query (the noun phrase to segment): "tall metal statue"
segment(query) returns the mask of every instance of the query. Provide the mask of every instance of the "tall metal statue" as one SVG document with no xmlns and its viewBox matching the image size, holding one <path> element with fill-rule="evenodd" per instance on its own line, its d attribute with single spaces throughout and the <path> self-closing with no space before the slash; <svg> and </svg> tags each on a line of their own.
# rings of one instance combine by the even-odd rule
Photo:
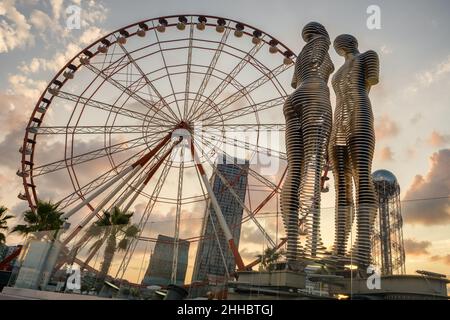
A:
<svg viewBox="0 0 450 320">
<path fill-rule="evenodd" d="M 355 37 L 345 34 L 337 37 L 334 42 L 334 48 L 339 55 L 345 57 L 345 62 L 334 75 L 332 79 L 332 84 L 336 94 L 336 106 L 334 120 L 329 148 L 329 156 L 334 177 L 336 194 L 335 217 L 335 237 L 334 254 L 340 258 L 346 255 L 347 242 L 356 210 L 356 234 L 355 245 L 351 253 L 357 264 L 363 267 L 370 264 L 371 248 L 370 238 L 376 213 L 376 196 L 372 180 L 371 169 L 375 143 L 372 107 L 369 97 L 370 88 L 379 82 L 379 61 L 377 53 L 370 50 L 364 53 L 358 52 L 358 43 Z M 353 182 L 355 186 L 356 204 L 353 203 Z"/>
<path fill-rule="evenodd" d="M 316 256 L 318 249 L 322 246 L 320 234 L 320 179 L 326 153 L 329 136 L 331 131 L 332 113 L 329 91 L 327 84 L 330 74 L 335 70 L 328 52 L 331 42 L 328 34 L 324 26 L 316 22 L 310 22 L 303 28 L 302 37 L 306 43 L 296 60 L 295 70 L 292 81 L 292 86 L 295 90 L 287 99 L 283 109 L 286 122 L 286 146 L 288 162 L 288 174 L 282 190 L 281 203 L 284 224 L 287 235 L 287 250 L 286 254 L 289 267 L 294 266 L 300 252 L 299 239 L 299 213 L 305 224 L 307 234 L 306 250 L 301 253 Z"/>
</svg>

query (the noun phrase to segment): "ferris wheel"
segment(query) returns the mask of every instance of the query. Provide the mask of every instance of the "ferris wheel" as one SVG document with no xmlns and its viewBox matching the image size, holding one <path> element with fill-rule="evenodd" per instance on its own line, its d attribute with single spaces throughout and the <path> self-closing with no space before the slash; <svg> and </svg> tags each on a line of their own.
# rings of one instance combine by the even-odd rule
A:
<svg viewBox="0 0 450 320">
<path fill-rule="evenodd" d="M 30 208 L 35 209 L 39 199 L 52 198 L 72 226 L 63 239 L 66 245 L 74 240 L 79 232 L 99 218 L 103 211 L 115 207 L 131 211 L 140 203 L 144 209 L 136 217 L 140 232 L 135 244 L 129 247 L 120 268 L 125 269 L 138 241 L 157 241 L 144 227 L 150 218 L 162 212 L 173 212 L 175 217 L 173 229 L 175 239 L 182 238 L 193 243 L 202 239 L 201 230 L 193 231 L 183 227 L 183 215 L 211 203 L 218 215 L 220 227 L 233 247 L 233 239 L 229 231 L 241 225 L 229 225 L 223 220 L 211 186 L 211 176 L 217 176 L 228 189 L 233 190 L 234 181 L 227 180 L 217 169 L 221 159 L 242 159 L 250 163 L 245 172 L 249 179 L 245 200 L 233 193 L 244 213 L 241 224 L 254 224 L 271 247 L 281 246 L 257 219 L 257 214 L 269 205 L 279 193 L 286 168 L 286 157 L 284 147 L 284 120 L 282 107 L 287 96 L 295 58 L 293 52 L 275 38 L 257 28 L 231 19 L 200 15 L 175 15 L 146 20 L 123 27 L 99 39 L 80 52 L 59 71 L 42 94 L 31 115 L 20 151 L 22 155 L 21 169 L 16 173 L 23 178 L 24 192 L 19 194 L 20 199 L 28 201 Z M 267 174 L 261 171 L 261 156 L 279 164 L 278 171 Z M 234 254 L 239 269 L 245 267 L 235 247 Z M 268 137 L 267 132 L 277 133 L 278 142 Z"/>
</svg>

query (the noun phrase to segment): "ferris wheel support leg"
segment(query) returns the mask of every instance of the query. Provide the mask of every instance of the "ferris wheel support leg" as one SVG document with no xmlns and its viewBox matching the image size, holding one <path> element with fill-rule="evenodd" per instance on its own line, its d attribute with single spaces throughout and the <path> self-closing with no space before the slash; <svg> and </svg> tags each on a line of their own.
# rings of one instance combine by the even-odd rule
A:
<svg viewBox="0 0 450 320">
<path fill-rule="evenodd" d="M 151 169 L 146 176 L 145 174 L 143 178 L 143 179 L 137 183 L 128 195 L 117 206 L 121 206 L 131 194 L 133 190 L 137 191 L 133 194 L 133 196 L 123 209 L 123 211 L 128 211 L 131 206 L 139 195 L 162 164 L 167 157 L 172 153 L 174 147 L 181 142 L 182 138 L 179 139 L 179 140 L 174 143 L 171 147 Z"/>
<path fill-rule="evenodd" d="M 133 195 L 133 196 L 130 200 L 122 209 L 124 212 L 128 211 L 131 206 L 135 201 L 136 199 L 142 192 L 145 187 L 146 184 L 144 183 L 142 183 Z"/>
<path fill-rule="evenodd" d="M 77 212 L 91 201 L 94 199 L 114 184 L 120 179 L 122 178 L 135 169 L 134 167 L 130 166 L 121 172 L 107 183 L 105 185 L 98 189 L 87 197 L 80 203 L 68 212 L 63 215 L 62 217 L 63 219 L 67 219 Z"/>
<path fill-rule="evenodd" d="M 238 270 L 244 270 L 245 266 L 234 241 L 234 239 L 227 223 L 223 215 L 222 211 L 207 177 L 203 167 L 196 154 L 194 146 L 193 141 L 191 141 L 191 153 L 202 180 L 210 197 L 211 202 L 215 212 L 218 219 L 219 224 L 223 232 L 231 250 L 235 260 Z"/>
<path fill-rule="evenodd" d="M 140 187 L 145 180 L 146 179 L 146 175 L 145 174 L 140 178 L 139 178 L 137 182 L 123 195 L 115 205 L 115 206 L 120 208 L 123 204 L 130 196 L 133 192 L 139 190 L 139 191 L 135 193 L 139 194 L 142 189 Z M 126 207 L 126 209 L 124 209 L 125 212 L 129 210 L 127 209 L 130 207 Z"/>
<path fill-rule="evenodd" d="M 71 210 L 62 216 L 62 218 L 67 219 L 74 214 L 84 206 L 94 199 L 106 190 L 112 185 L 120 179 L 132 172 L 132 174 L 127 177 L 121 184 L 121 189 L 125 183 L 126 183 L 157 153 L 170 139 L 172 133 L 169 133 L 157 146 L 133 164 L 121 172 L 119 174 L 106 184 L 87 197 L 79 204 Z M 94 217 L 96 213 L 93 216 L 91 212 L 88 218 L 86 223 L 80 225 L 67 237 L 63 243 L 65 245 L 73 239 L 84 226 L 88 221 Z M 114 191 L 111 195 L 115 195 Z"/>
<path fill-rule="evenodd" d="M 146 175 L 144 174 L 138 181 L 130 190 L 115 206 L 120 207 L 126 199 L 130 196 L 133 191 L 136 191 L 133 196 L 133 197 L 128 203 L 122 210 L 126 212 L 130 207 L 137 197 L 141 192 L 164 161 L 170 154 L 173 150 L 174 146 L 181 142 L 181 138 L 177 141 L 171 147 L 152 168 Z M 100 246 L 94 248 L 86 260 L 83 265 L 84 266 L 88 265 L 90 261 L 94 256 L 97 251 L 100 247 Z M 124 181 L 121 186 L 117 187 L 117 189 L 111 194 L 114 195 L 120 191 L 125 184 L 130 180 L 134 173 L 127 178 L 127 181 Z M 96 208 L 97 212 L 93 211 L 89 217 L 90 219 L 87 221 L 83 221 L 84 226 L 91 219 L 96 215 L 101 208 Z M 111 198 L 103 203 L 102 204 L 102 208 L 108 202 Z M 84 227 L 80 224 L 79 228 Z"/>
<path fill-rule="evenodd" d="M 72 240 L 76 235 L 89 221 L 93 219 L 102 208 L 121 190 L 128 182 L 142 167 L 140 166 L 136 166 L 131 172 L 131 174 L 126 177 L 106 198 L 102 200 L 100 204 L 79 224 L 76 229 L 69 237 L 65 239 L 64 244 L 66 244 Z"/>
</svg>

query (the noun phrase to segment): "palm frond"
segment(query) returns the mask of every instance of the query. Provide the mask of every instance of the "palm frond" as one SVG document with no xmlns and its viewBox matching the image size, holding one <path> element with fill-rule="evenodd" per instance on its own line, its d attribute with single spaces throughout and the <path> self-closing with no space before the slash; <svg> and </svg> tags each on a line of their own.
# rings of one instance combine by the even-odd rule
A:
<svg viewBox="0 0 450 320">
<path fill-rule="evenodd" d="M 127 249 L 129 242 L 130 241 L 126 238 L 122 238 L 118 244 L 117 249 L 118 247 L 118 251 L 125 251 Z"/>
<path fill-rule="evenodd" d="M 139 229 L 137 225 L 134 224 L 130 226 L 125 230 L 125 237 L 136 237 L 139 232 Z"/>
</svg>

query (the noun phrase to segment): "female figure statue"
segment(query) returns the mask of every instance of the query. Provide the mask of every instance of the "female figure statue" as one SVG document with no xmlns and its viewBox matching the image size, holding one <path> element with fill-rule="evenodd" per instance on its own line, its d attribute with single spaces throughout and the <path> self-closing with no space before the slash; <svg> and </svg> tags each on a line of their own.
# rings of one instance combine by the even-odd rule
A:
<svg viewBox="0 0 450 320">
<path fill-rule="evenodd" d="M 356 233 L 355 246 L 352 252 L 352 256 L 360 266 L 366 266 L 370 264 L 371 247 L 370 239 L 376 211 L 376 197 L 371 175 L 373 154 L 375 145 L 375 137 L 373 125 L 373 116 L 369 93 L 371 87 L 379 82 L 379 61 L 378 56 L 373 50 L 361 54 L 358 50 L 358 42 L 353 36 L 344 34 L 337 37 L 334 42 L 334 48 L 339 55 L 345 57 L 345 62 L 333 76 L 332 83 L 336 96 L 336 108 L 329 149 L 329 157 L 334 177 L 336 194 L 335 199 L 335 237 L 334 254 L 341 258 L 345 256 L 348 237 L 351 230 L 353 218 L 356 210 Z M 356 202 L 356 209 L 353 205 L 353 183 L 355 184 Z"/>
<path fill-rule="evenodd" d="M 299 212 L 308 234 L 305 253 L 315 257 L 321 244 L 320 231 L 320 184 L 328 140 L 331 129 L 332 113 L 329 91 L 327 84 L 330 74 L 335 70 L 328 52 L 331 43 L 327 31 L 320 23 L 310 22 L 303 28 L 302 37 L 306 44 L 297 58 L 291 86 L 296 90 L 286 100 L 283 110 L 286 121 L 286 146 L 288 162 L 288 174 L 284 184 L 281 196 L 281 206 L 284 224 L 287 235 L 287 250 L 286 254 L 289 267 L 293 268 L 299 254 Z"/>
</svg>

